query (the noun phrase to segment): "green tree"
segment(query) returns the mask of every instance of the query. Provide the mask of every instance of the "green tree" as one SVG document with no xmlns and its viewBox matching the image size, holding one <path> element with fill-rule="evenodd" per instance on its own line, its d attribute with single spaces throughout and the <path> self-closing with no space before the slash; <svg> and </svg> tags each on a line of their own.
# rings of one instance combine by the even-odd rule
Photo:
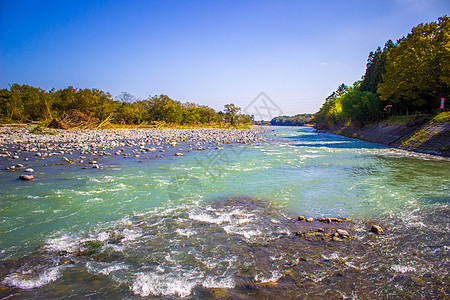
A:
<svg viewBox="0 0 450 300">
<path fill-rule="evenodd" d="M 377 94 L 378 85 L 382 82 L 382 77 L 385 72 L 386 74 L 386 67 L 385 69 L 387 53 L 396 46 L 392 41 L 393 40 L 388 40 L 382 50 L 379 46 L 375 52 L 370 52 L 367 63 L 366 68 L 365 74 L 361 83 L 360 90 L 363 91 L 367 91 L 372 93 Z"/>
<path fill-rule="evenodd" d="M 224 113 L 225 111 L 225 119 L 229 122 L 231 126 L 234 126 L 236 122 L 239 118 L 239 113 L 241 109 L 233 104 L 227 104 L 223 107 L 225 108 Z"/>
<path fill-rule="evenodd" d="M 378 85 L 378 92 L 382 100 L 389 100 L 395 105 L 403 108 L 405 113 L 409 109 L 414 109 L 419 111 L 423 111 L 435 109 L 439 107 L 439 101 L 441 97 L 448 97 L 450 93 L 450 18 L 446 16 L 438 19 L 438 22 L 434 22 L 426 24 L 421 24 L 414 28 L 410 34 L 404 39 L 400 41 L 398 46 L 390 50 L 387 55 L 386 68 L 386 72 L 383 76 L 383 82 Z"/>
<path fill-rule="evenodd" d="M 39 121 L 48 119 L 52 117 L 52 114 L 50 108 L 52 99 L 46 91 L 41 89 L 26 85 L 13 84 L 10 88 L 10 103 L 7 103 L 7 107 L 10 111 L 15 120 L 22 121 Z"/>
</svg>

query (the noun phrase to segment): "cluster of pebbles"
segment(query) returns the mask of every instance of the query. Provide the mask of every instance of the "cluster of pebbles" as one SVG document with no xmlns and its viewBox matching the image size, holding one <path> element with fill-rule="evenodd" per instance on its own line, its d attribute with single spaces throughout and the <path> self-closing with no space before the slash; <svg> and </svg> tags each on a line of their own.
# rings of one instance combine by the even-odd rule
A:
<svg viewBox="0 0 450 300">
<path fill-rule="evenodd" d="M 269 130 L 265 127 L 256 126 L 250 129 L 217 129 L 213 128 L 193 129 L 123 129 L 101 130 L 82 130 L 76 131 L 54 130 L 41 134 L 32 133 L 29 126 L 21 127 L 4 127 L 0 129 L 0 157 L 3 161 L 2 168 L 9 171 L 21 170 L 32 157 L 44 160 L 50 157 L 61 157 L 61 163 L 80 163 L 92 168 L 100 168 L 100 164 L 96 160 L 103 156 L 116 155 L 126 157 L 139 157 L 148 153 L 159 153 L 152 158 L 160 158 L 166 155 L 184 156 L 183 151 L 217 149 L 226 144 L 242 144 L 266 141 L 260 133 Z M 19 177 L 24 180 L 32 180 L 34 176 L 25 174 Z M 11 161 L 17 161 L 17 164 L 11 165 Z M 25 171 L 31 173 L 30 168 L 27 167 Z"/>
</svg>

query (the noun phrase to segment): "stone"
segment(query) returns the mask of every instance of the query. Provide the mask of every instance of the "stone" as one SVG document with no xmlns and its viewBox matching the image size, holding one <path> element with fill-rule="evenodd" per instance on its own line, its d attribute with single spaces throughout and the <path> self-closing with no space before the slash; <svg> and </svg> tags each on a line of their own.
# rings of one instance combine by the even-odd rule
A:
<svg viewBox="0 0 450 300">
<path fill-rule="evenodd" d="M 179 156 L 184 156 L 184 154 L 182 153 L 177 153 L 174 155 Z"/>
<path fill-rule="evenodd" d="M 330 218 L 328 219 L 332 222 L 336 222 L 341 223 L 344 221 L 342 219 L 336 218 Z"/>
<path fill-rule="evenodd" d="M 21 168 L 25 166 L 22 164 L 17 164 L 16 166 L 17 168 Z"/>
<path fill-rule="evenodd" d="M 34 169 L 30 168 L 28 168 L 24 171 L 26 172 L 33 173 L 34 171 Z"/>
<path fill-rule="evenodd" d="M 97 164 L 93 164 L 92 168 L 94 168 L 98 169 L 99 167 L 99 165 Z"/>
<path fill-rule="evenodd" d="M 345 230 L 341 229 L 337 229 L 337 234 L 338 232 L 339 236 L 345 237 L 349 237 L 349 233 Z"/>
<path fill-rule="evenodd" d="M 19 156 L 16 155 L 11 158 L 15 159 L 19 159 Z"/>
<path fill-rule="evenodd" d="M 88 164 L 97 164 L 97 161 L 93 160 L 88 162 L 90 163 Z"/>
<path fill-rule="evenodd" d="M 418 285 L 422 286 L 426 285 L 426 282 L 422 279 L 418 277 L 413 276 L 412 275 L 411 280 L 414 282 Z"/>
<path fill-rule="evenodd" d="M 20 175 L 19 179 L 26 181 L 30 181 L 35 179 L 34 178 L 32 175 L 21 174 L 23 175 Z"/>
<path fill-rule="evenodd" d="M 307 219 L 303 216 L 299 216 L 297 220 L 299 221 L 303 221 Z"/>
<path fill-rule="evenodd" d="M 383 230 L 380 226 L 373 224 L 371 227 L 370 231 L 376 234 L 383 234 Z"/>
<path fill-rule="evenodd" d="M 311 218 L 307 218 L 306 221 L 309 222 L 313 222 L 314 220 L 314 219 L 310 217 Z"/>
</svg>

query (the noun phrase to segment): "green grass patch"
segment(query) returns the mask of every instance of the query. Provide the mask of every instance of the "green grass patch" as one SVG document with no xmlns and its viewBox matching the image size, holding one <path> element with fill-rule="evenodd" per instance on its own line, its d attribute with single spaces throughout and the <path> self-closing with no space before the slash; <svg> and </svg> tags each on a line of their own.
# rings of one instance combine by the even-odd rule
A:
<svg viewBox="0 0 450 300">
<path fill-rule="evenodd" d="M 384 122 L 385 124 L 390 125 L 406 125 L 420 119 L 429 118 L 432 116 L 428 115 L 422 115 L 419 114 L 415 115 L 411 115 L 395 116 L 391 116 L 387 118 Z"/>
<path fill-rule="evenodd" d="M 40 125 L 35 125 L 29 132 L 29 133 L 34 134 L 38 134 L 45 135 L 43 134 L 55 135 L 55 133 L 53 131 L 46 128 Z"/>
<path fill-rule="evenodd" d="M 431 123 L 445 123 L 450 121 L 450 112 L 442 112 L 431 119 Z"/>
</svg>

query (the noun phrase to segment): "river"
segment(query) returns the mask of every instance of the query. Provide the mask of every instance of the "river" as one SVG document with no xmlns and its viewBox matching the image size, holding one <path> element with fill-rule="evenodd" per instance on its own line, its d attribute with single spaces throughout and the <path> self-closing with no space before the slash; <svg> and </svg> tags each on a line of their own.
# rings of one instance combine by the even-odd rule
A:
<svg viewBox="0 0 450 300">
<path fill-rule="evenodd" d="M 104 169 L 84 169 L 74 166 L 49 166 L 40 170 L 39 180 L 22 182 L 12 178 L 8 171 L 0 174 L 1 199 L 0 232 L 1 283 L 0 296 L 22 298 L 168 298 L 231 298 L 235 299 L 313 297 L 326 299 L 335 298 L 446 298 L 450 296 L 450 192 L 450 162 L 436 157 L 418 154 L 316 131 L 306 127 L 278 127 L 266 133 L 268 142 L 229 146 L 220 149 L 190 152 L 181 157 L 170 157 L 144 161 L 110 158 Z M 296 219 L 300 215 L 317 219 L 335 217 L 347 220 L 344 225 L 352 238 L 341 241 L 326 241 L 305 238 L 294 233 L 300 228 L 315 229 L 323 225 L 316 221 L 305 227 Z M 373 222 L 384 228 L 384 234 L 378 236 L 367 232 Z"/>
</svg>

